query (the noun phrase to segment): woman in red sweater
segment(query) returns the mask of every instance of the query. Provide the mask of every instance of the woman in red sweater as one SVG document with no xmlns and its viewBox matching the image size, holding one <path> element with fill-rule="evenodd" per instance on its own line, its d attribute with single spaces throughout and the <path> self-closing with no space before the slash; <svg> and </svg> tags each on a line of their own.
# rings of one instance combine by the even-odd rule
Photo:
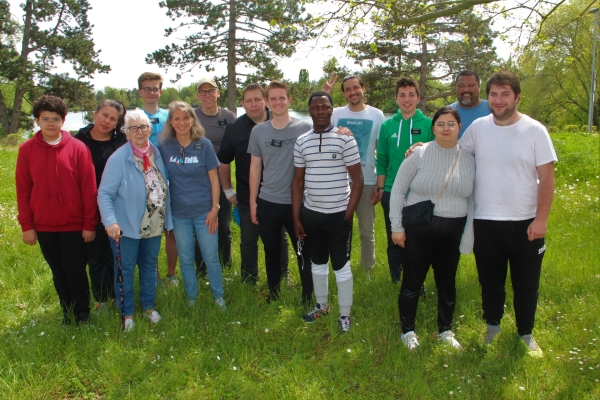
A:
<svg viewBox="0 0 600 400">
<path fill-rule="evenodd" d="M 90 313 L 90 303 L 89 286 L 86 271 L 87 255 L 85 243 L 93 241 L 98 218 L 96 198 L 97 194 L 94 167 L 89 149 L 81 142 L 72 138 L 69 132 L 62 130 L 67 112 L 67 107 L 62 99 L 52 96 L 42 96 L 33 103 L 33 112 L 36 123 L 42 129 L 20 147 L 16 167 L 16 185 L 18 209 L 18 219 L 23 232 L 23 240 L 26 244 L 34 245 L 39 241 L 42 253 L 52 272 L 54 284 L 63 313 L 63 324 L 69 325 L 73 315 L 78 323 L 88 322 Z"/>
</svg>

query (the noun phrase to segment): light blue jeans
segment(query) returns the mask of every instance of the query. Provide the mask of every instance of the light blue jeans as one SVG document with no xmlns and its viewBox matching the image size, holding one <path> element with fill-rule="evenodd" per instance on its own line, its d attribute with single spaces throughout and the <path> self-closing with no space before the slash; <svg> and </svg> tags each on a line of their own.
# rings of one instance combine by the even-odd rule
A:
<svg viewBox="0 0 600 400">
<path fill-rule="evenodd" d="M 124 312 L 124 316 L 132 316 L 134 312 L 134 277 L 136 263 L 139 270 L 140 301 L 144 310 L 153 310 L 156 296 L 156 283 L 157 275 L 156 262 L 160 247 L 161 235 L 152 238 L 142 239 L 136 239 L 125 237 L 120 238 L 120 252 L 123 280 L 123 290 Z M 117 301 L 120 310 L 120 288 L 118 280 L 117 254 L 115 241 L 110 237 L 110 242 L 113 252 L 115 260 L 115 279 L 114 284 Z"/>
<path fill-rule="evenodd" d="M 180 268 L 186 291 L 189 300 L 195 300 L 198 295 L 198 287 L 194 263 L 194 231 L 196 235 L 204 261 L 206 265 L 212 294 L 215 299 L 222 298 L 224 294 L 222 279 L 222 270 L 218 255 L 218 231 L 213 234 L 208 233 L 208 228 L 205 224 L 207 214 L 192 218 L 181 218 L 173 217 L 174 231 L 180 263 Z"/>
</svg>

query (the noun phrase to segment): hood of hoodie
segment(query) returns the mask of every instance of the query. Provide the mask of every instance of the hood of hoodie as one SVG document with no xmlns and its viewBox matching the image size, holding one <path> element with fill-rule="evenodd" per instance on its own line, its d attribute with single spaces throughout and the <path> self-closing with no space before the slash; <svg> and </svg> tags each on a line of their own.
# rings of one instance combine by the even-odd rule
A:
<svg viewBox="0 0 600 400">
<path fill-rule="evenodd" d="M 413 123 L 416 123 L 421 121 L 426 118 L 425 116 L 420 109 L 417 109 L 415 114 L 410 118 L 405 120 L 402 116 L 402 115 L 400 108 L 395 115 L 392 118 L 398 121 L 409 121 L 412 119 Z"/>
<path fill-rule="evenodd" d="M 42 132 L 41 130 L 37 132 L 36 132 L 34 136 L 34 139 L 37 144 L 46 147 L 52 148 L 59 149 L 65 146 L 68 141 L 72 139 L 72 138 L 71 134 L 67 131 L 63 130 L 61 130 L 62 139 L 58 144 L 54 145 L 52 145 L 46 142 L 43 138 Z"/>
<path fill-rule="evenodd" d="M 64 200 L 62 194 L 63 193 L 61 185 L 60 175 L 58 170 L 59 166 L 58 161 L 57 163 L 58 154 L 66 145 L 70 140 L 74 140 L 69 132 L 61 129 L 62 140 L 57 145 L 52 145 L 46 142 L 43 138 L 41 129 L 35 134 L 34 139 L 36 144 L 45 148 L 44 155 L 44 164 L 50 168 L 46 168 L 46 182 L 56 182 L 57 186 L 53 187 L 46 185 L 46 194 L 49 200 L 54 194 L 60 199 L 60 203 L 64 206 Z"/>
</svg>

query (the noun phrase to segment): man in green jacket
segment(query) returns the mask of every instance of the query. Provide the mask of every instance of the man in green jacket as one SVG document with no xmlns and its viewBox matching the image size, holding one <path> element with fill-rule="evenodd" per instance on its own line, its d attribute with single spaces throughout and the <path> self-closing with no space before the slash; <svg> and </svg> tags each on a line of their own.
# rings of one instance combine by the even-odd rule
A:
<svg viewBox="0 0 600 400">
<path fill-rule="evenodd" d="M 419 90 L 417 82 L 410 78 L 401 78 L 396 83 L 396 102 L 400 108 L 393 118 L 387 120 L 382 124 L 378 141 L 376 166 L 377 176 L 377 197 L 375 203 L 380 201 L 383 209 L 388 242 L 387 247 L 388 262 L 393 283 L 400 281 L 400 276 L 402 261 L 401 247 L 394 244 L 391 238 L 391 225 L 389 216 L 390 194 L 396 175 L 404 158 L 405 152 L 413 143 L 434 141 L 431 119 L 427 118 L 417 107 L 420 100 Z"/>
</svg>

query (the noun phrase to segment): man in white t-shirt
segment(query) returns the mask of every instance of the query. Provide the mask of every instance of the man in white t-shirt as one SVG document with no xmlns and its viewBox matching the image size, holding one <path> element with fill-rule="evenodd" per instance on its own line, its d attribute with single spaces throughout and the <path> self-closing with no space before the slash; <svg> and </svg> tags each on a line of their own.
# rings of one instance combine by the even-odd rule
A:
<svg viewBox="0 0 600 400">
<path fill-rule="evenodd" d="M 544 240 L 555 187 L 554 163 L 558 161 L 549 135 L 544 125 L 517 111 L 521 91 L 518 77 L 510 72 L 499 72 L 488 80 L 486 87 L 491 115 L 477 119 L 467 130 L 459 142 L 461 148 L 476 155 L 476 173 L 474 187 L 475 212 L 474 217 L 474 251 L 482 292 L 483 317 L 488 325 L 484 343 L 489 344 L 500 331 L 499 324 L 504 312 L 505 296 L 505 282 L 509 265 L 514 295 L 515 319 L 519 335 L 527 345 L 530 355 L 538 357 L 543 354 L 532 335 L 537 304 L 542 261 L 546 248 Z"/>
<path fill-rule="evenodd" d="M 385 119 L 382 111 L 365 103 L 366 86 L 360 76 L 351 73 L 342 79 L 342 92 L 348 103 L 345 107 L 338 107 L 333 110 L 332 123 L 335 127 L 346 127 L 351 130 L 357 143 L 359 152 L 364 182 L 362 193 L 356 212 L 359 227 L 361 248 L 361 266 L 369 271 L 375 266 L 375 239 L 374 235 L 375 205 L 379 200 L 376 187 L 377 177 L 375 170 L 375 154 L 381 125 Z M 323 83 L 323 90 L 330 94 L 337 80 L 337 76 L 333 75 L 328 82 Z"/>
</svg>

